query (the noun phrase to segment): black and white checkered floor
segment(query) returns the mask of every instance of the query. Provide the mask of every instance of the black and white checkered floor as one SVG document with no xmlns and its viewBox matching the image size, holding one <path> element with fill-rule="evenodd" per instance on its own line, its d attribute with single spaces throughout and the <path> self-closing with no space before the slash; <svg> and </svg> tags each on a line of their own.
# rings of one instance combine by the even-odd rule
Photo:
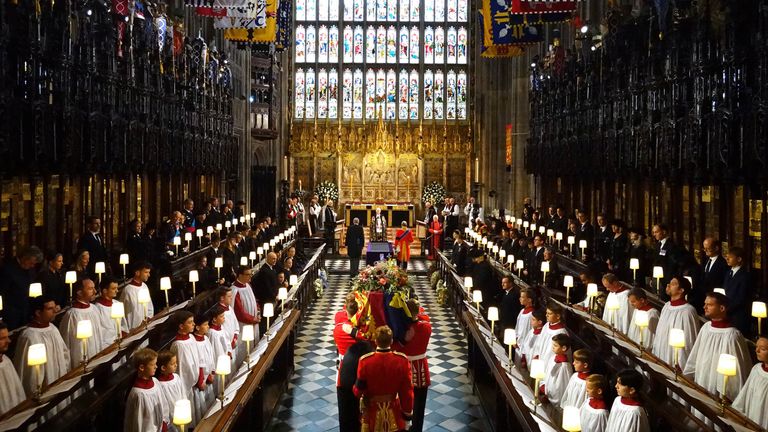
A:
<svg viewBox="0 0 768 432">
<path fill-rule="evenodd" d="M 324 294 L 309 310 L 298 339 L 295 352 L 296 371 L 269 427 L 268 432 L 299 431 L 338 431 L 338 413 L 335 384 L 335 347 L 332 335 L 334 313 L 342 308 L 348 281 L 348 259 L 328 259 L 325 266 L 329 271 L 329 288 Z M 426 274 L 428 262 L 421 260 L 412 260 L 409 265 L 417 293 L 431 319 L 433 331 L 428 353 L 432 383 L 429 391 L 423 431 L 434 432 L 486 431 L 490 429 L 466 375 L 466 344 L 461 330 L 448 308 L 438 305 L 434 292 L 430 289 Z"/>
</svg>

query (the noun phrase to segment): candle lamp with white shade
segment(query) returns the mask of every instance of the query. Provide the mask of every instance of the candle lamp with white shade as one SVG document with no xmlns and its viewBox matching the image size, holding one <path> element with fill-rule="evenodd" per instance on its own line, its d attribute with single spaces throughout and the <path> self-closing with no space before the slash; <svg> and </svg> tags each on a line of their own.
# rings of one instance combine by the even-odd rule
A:
<svg viewBox="0 0 768 432">
<path fill-rule="evenodd" d="M 467 295 L 470 295 L 474 286 L 473 283 L 473 278 L 470 276 L 465 276 L 464 279 L 464 287 L 467 291 Z"/>
<path fill-rule="evenodd" d="M 562 427 L 564 431 L 571 432 L 579 432 L 583 429 L 581 427 L 580 414 L 580 409 L 576 407 L 572 406 L 566 406 L 563 408 Z"/>
<path fill-rule="evenodd" d="M 487 314 L 488 319 L 491 323 L 491 345 L 492 347 L 494 342 L 495 336 L 495 323 L 499 318 L 499 312 L 497 307 L 493 306 L 488 308 Z"/>
<path fill-rule="evenodd" d="M 524 268 L 524 262 L 522 259 L 518 259 L 516 262 L 516 268 L 518 272 L 518 277 L 521 277 L 522 271 Z"/>
<path fill-rule="evenodd" d="M 43 292 L 42 291 L 42 284 L 40 283 L 34 282 L 36 283 L 31 283 L 29 286 L 29 297 L 33 298 L 42 296 Z"/>
<path fill-rule="evenodd" d="M 724 288 L 715 288 L 714 287 L 713 292 L 721 294 L 725 296 L 726 295 L 725 290 Z"/>
<path fill-rule="evenodd" d="M 574 249 L 575 240 L 575 236 L 568 236 L 567 239 L 567 243 L 569 246 L 569 252 L 572 256 L 574 254 L 573 247 Z"/>
<path fill-rule="evenodd" d="M 71 299 L 73 296 L 73 285 L 77 280 L 77 272 L 75 271 L 67 271 L 65 274 L 65 281 L 69 286 L 69 298 Z"/>
<path fill-rule="evenodd" d="M 725 407 L 729 402 L 727 387 L 729 377 L 736 377 L 738 370 L 737 360 L 735 356 L 725 353 L 721 353 L 719 356 L 716 371 L 723 376 L 723 385 L 721 393 L 721 413 L 725 413 Z"/>
<path fill-rule="evenodd" d="M 268 333 L 270 328 L 270 320 L 274 315 L 274 307 L 273 303 L 266 303 L 263 305 L 262 316 L 267 318 L 266 332 Z"/>
<path fill-rule="evenodd" d="M 530 367 L 530 371 L 529 376 L 535 380 L 534 387 L 534 398 L 533 402 L 534 406 L 534 413 L 536 412 L 536 408 L 540 402 L 538 401 L 539 395 L 539 384 L 541 380 L 545 377 L 545 365 L 543 360 L 536 358 L 531 361 Z"/>
<path fill-rule="evenodd" d="M 754 317 L 758 319 L 757 327 L 758 333 L 758 337 L 762 336 L 762 319 L 768 316 L 766 309 L 766 303 L 761 301 L 756 301 L 752 303 L 751 314 Z"/>
<path fill-rule="evenodd" d="M 41 366 L 47 363 L 47 356 L 45 344 L 39 343 L 41 344 L 33 344 L 28 347 L 27 356 L 27 365 L 35 368 L 36 382 L 36 387 L 33 395 L 33 399 L 38 400 L 41 394 L 44 380 L 43 373 Z"/>
<path fill-rule="evenodd" d="M 545 235 L 546 229 L 544 226 L 539 226 L 539 233 L 543 235 L 544 233 Z"/>
<path fill-rule="evenodd" d="M 636 273 L 639 268 L 639 259 L 637 258 L 630 258 L 629 265 L 630 268 L 633 272 L 633 281 L 636 282 L 637 280 Z"/>
<path fill-rule="evenodd" d="M 211 234 L 213 233 L 214 229 L 214 227 L 213 226 L 209 226 L 207 227 L 206 228 L 206 233 L 210 235 Z"/>
<path fill-rule="evenodd" d="M 570 289 L 573 288 L 574 284 L 574 280 L 572 275 L 565 275 L 563 278 L 563 285 L 566 289 L 566 304 L 570 304 Z"/>
<path fill-rule="evenodd" d="M 129 264 L 130 259 L 129 254 L 125 253 L 124 254 L 120 254 L 119 259 L 119 263 L 122 267 L 123 271 L 123 277 L 127 277 L 126 265 Z"/>
<path fill-rule="evenodd" d="M 106 273 L 106 267 L 104 262 L 97 262 L 95 263 L 94 272 L 97 274 L 98 278 L 98 282 L 100 283 L 102 278 L 102 274 Z"/>
<path fill-rule="evenodd" d="M 241 337 L 242 341 L 246 342 L 246 350 L 247 354 L 246 355 L 248 368 L 250 369 L 250 343 L 255 340 L 254 327 L 253 325 L 248 324 L 243 326 Z"/>
<path fill-rule="evenodd" d="M 119 346 L 122 336 L 121 322 L 125 315 L 124 305 L 122 302 L 114 301 L 110 309 L 110 317 L 115 320 L 117 333 L 116 340 Z"/>
<path fill-rule="evenodd" d="M 649 325 L 649 316 L 648 311 L 640 310 L 636 310 L 634 313 L 634 324 L 638 327 L 639 331 L 640 341 L 640 347 L 641 351 L 644 350 L 644 331 Z"/>
<path fill-rule="evenodd" d="M 183 399 L 175 401 L 174 406 L 173 416 L 172 420 L 173 424 L 179 426 L 180 432 L 184 432 L 185 428 L 187 424 L 191 423 L 192 419 L 191 408 L 191 403 L 189 399 Z"/>
<path fill-rule="evenodd" d="M 187 250 L 191 250 L 191 242 L 193 237 L 191 232 L 186 232 L 184 235 L 184 239 L 186 242 L 186 246 Z"/>
<path fill-rule="evenodd" d="M 546 279 L 547 275 L 550 271 L 550 262 L 548 261 L 542 261 L 541 264 L 541 268 L 540 268 L 543 274 L 542 285 L 546 285 Z"/>
<path fill-rule="evenodd" d="M 560 250 L 561 246 L 561 242 L 563 239 L 563 233 L 561 232 L 556 232 L 555 235 L 555 239 L 558 243 L 558 250 Z"/>
<path fill-rule="evenodd" d="M 221 279 L 221 269 L 223 266 L 223 258 L 221 257 L 216 257 L 214 261 L 214 266 L 217 270 L 217 279 Z"/>
<path fill-rule="evenodd" d="M 227 233 L 229 233 L 232 226 L 232 222 L 228 220 L 226 222 L 225 220 L 224 226 L 226 229 Z"/>
<path fill-rule="evenodd" d="M 198 243 L 198 248 L 202 247 L 202 238 L 204 234 L 202 229 L 196 229 L 196 235 Z"/>
<path fill-rule="evenodd" d="M 594 307 L 595 298 L 597 297 L 598 293 L 598 288 L 596 283 L 587 283 L 587 296 L 589 300 L 588 303 L 590 318 L 591 319 L 593 313 Z"/>
<path fill-rule="evenodd" d="M 244 256 L 243 255 L 240 259 L 240 265 L 243 266 L 248 266 L 248 257 Z"/>
<path fill-rule="evenodd" d="M 174 245 L 175 249 L 175 254 L 177 258 L 179 254 L 179 247 L 181 244 L 181 237 L 179 236 L 175 236 L 172 240 L 172 244 Z"/>
<path fill-rule="evenodd" d="M 215 227 L 216 231 L 220 234 L 221 230 L 222 232 L 223 227 L 221 223 L 217 223 Z"/>
<path fill-rule="evenodd" d="M 280 287 L 278 290 L 277 299 L 281 301 L 281 315 L 285 310 L 285 300 L 287 300 L 288 296 L 288 289 L 285 287 Z"/>
<path fill-rule="evenodd" d="M 473 290 L 472 293 L 472 301 L 477 304 L 476 305 L 478 312 L 482 311 L 480 310 L 480 304 L 483 300 L 482 291 L 478 290 Z"/>
<path fill-rule="evenodd" d="M 533 234 L 535 235 L 537 231 L 537 224 L 533 223 L 532 222 L 529 226 Z"/>
<path fill-rule="evenodd" d="M 511 328 L 507 328 L 504 332 L 504 338 L 503 343 L 508 346 L 508 356 L 509 366 L 510 372 L 514 365 L 513 350 L 513 346 L 517 344 L 517 339 L 516 330 Z"/>
<path fill-rule="evenodd" d="M 579 248 L 581 252 L 581 258 L 582 260 L 586 259 L 585 252 L 586 247 L 587 249 L 587 241 L 582 239 L 583 240 L 579 240 Z"/>
<path fill-rule="evenodd" d="M 254 265 L 254 261 L 256 260 L 257 256 L 256 251 L 250 251 L 249 254 L 248 258 L 250 262 L 250 266 L 253 267 Z"/>
<path fill-rule="evenodd" d="M 144 286 L 139 289 L 138 294 L 138 302 L 143 306 L 144 318 L 144 322 L 146 326 L 148 316 L 148 305 L 151 301 L 151 297 L 149 291 L 147 287 Z"/>
<path fill-rule="evenodd" d="M 172 285 L 170 277 L 162 277 L 160 280 L 160 289 L 164 292 L 166 303 L 166 307 L 170 307 L 168 291 L 170 290 Z"/>
<path fill-rule="evenodd" d="M 660 295 L 661 281 L 661 280 L 664 276 L 664 272 L 663 267 L 659 266 L 654 266 L 653 269 L 652 277 L 656 279 L 656 283 L 657 295 Z"/>
<path fill-rule="evenodd" d="M 195 297 L 196 295 L 196 284 L 199 280 L 199 275 L 198 270 L 190 270 L 189 275 L 189 280 L 192 284 L 192 296 Z"/>
<path fill-rule="evenodd" d="M 257 252 L 256 250 L 258 260 L 260 261 L 263 254 L 264 254 L 264 250 L 263 246 L 259 246 L 258 248 L 257 246 Z"/>
<path fill-rule="evenodd" d="M 675 380 L 678 381 L 679 359 L 679 351 L 686 346 L 685 334 L 682 329 L 672 328 L 669 333 L 668 339 L 668 343 L 674 350 L 673 368 L 675 371 Z"/>
<path fill-rule="evenodd" d="M 506 258 L 506 263 L 511 271 L 512 269 L 513 271 L 515 260 L 515 256 L 513 255 L 508 255 Z"/>
<path fill-rule="evenodd" d="M 226 376 L 231 373 L 231 360 L 228 354 L 223 354 L 217 357 L 215 373 L 220 377 L 220 390 L 219 399 L 221 404 L 221 408 L 224 409 L 224 393 L 226 380 Z"/>
<path fill-rule="evenodd" d="M 547 229 L 546 232 L 547 237 L 550 243 L 553 243 L 554 237 L 554 230 L 552 229 Z"/>
<path fill-rule="evenodd" d="M 503 267 L 504 265 L 507 254 L 506 250 L 502 249 L 499 249 L 498 254 L 499 263 L 501 263 Z"/>
<path fill-rule="evenodd" d="M 87 342 L 89 338 L 93 336 L 93 331 L 92 322 L 89 320 L 82 320 L 77 322 L 76 333 L 76 338 L 81 340 L 83 357 L 82 362 L 84 369 L 87 367 L 88 359 L 88 347 Z"/>
<path fill-rule="evenodd" d="M 617 323 L 616 316 L 617 312 L 620 308 L 620 303 L 617 295 L 608 295 L 605 306 L 609 313 L 609 323 L 613 329 L 614 335 L 616 330 Z"/>
</svg>

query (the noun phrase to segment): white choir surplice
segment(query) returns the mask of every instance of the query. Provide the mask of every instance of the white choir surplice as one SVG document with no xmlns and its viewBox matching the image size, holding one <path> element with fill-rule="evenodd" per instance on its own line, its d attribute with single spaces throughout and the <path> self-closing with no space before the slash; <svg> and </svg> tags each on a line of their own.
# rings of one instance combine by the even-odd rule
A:
<svg viewBox="0 0 768 432">
<path fill-rule="evenodd" d="M 577 372 L 572 374 L 567 384 L 560 403 L 561 408 L 565 408 L 566 406 L 581 407 L 587 399 L 586 388 L 586 380 L 589 375 L 589 372 Z"/>
<path fill-rule="evenodd" d="M 64 315 L 59 325 L 59 329 L 61 333 L 62 337 L 70 352 L 70 368 L 73 369 L 79 366 L 84 358 L 82 341 L 77 338 L 77 322 L 90 319 L 92 327 L 92 336 L 88 338 L 86 343 L 87 349 L 87 355 L 89 359 L 101 351 L 102 337 L 98 313 L 95 308 L 89 303 L 84 303 L 79 301 L 75 301 L 72 306 Z"/>
<path fill-rule="evenodd" d="M 533 308 L 525 308 L 519 311 L 516 321 L 515 329 L 518 340 L 518 346 L 523 346 L 524 340 L 527 336 L 532 327 L 530 320 L 533 312 Z"/>
<path fill-rule="evenodd" d="M 668 340 L 670 331 L 673 327 L 684 331 L 686 342 L 686 347 L 679 350 L 678 364 L 682 370 L 685 368 L 689 353 L 697 337 L 699 326 L 699 319 L 694 307 L 682 299 L 677 301 L 667 302 L 662 309 L 657 327 L 653 345 L 653 354 L 674 368 L 674 349 L 670 346 Z"/>
<path fill-rule="evenodd" d="M 178 366 L 177 371 L 191 400 L 192 389 L 197 383 L 199 379 L 201 366 L 199 362 L 198 351 L 194 338 L 189 335 L 185 335 L 177 334 L 177 335 L 171 346 L 171 351 L 176 354 Z"/>
<path fill-rule="evenodd" d="M 609 416 L 609 412 L 606 408 L 604 400 L 587 399 L 581 406 L 580 411 L 580 423 L 582 431 L 597 432 L 605 432 Z"/>
<path fill-rule="evenodd" d="M 45 385 L 49 385 L 68 372 L 71 365 L 70 352 L 57 328 L 50 323 L 45 327 L 41 327 L 35 323 L 30 323 L 18 338 L 13 361 L 26 392 L 30 396 L 38 389 L 38 379 L 35 368 L 27 365 L 28 346 L 36 344 L 45 344 L 47 362 L 40 366 L 42 374 L 42 381 Z"/>
<path fill-rule="evenodd" d="M 768 429 L 768 367 L 762 363 L 758 363 L 752 369 L 747 380 L 732 405 L 736 409 L 740 411 L 763 428 Z"/>
<path fill-rule="evenodd" d="M 192 409 L 193 419 L 192 426 L 196 425 L 202 418 L 213 403 L 216 395 L 215 390 L 214 383 L 207 383 L 207 377 L 214 373 L 216 360 L 213 355 L 213 348 L 210 342 L 206 336 L 202 336 L 194 335 L 195 346 L 198 353 L 199 365 L 202 370 L 202 375 L 206 381 L 206 385 L 205 390 L 193 389 Z"/>
<path fill-rule="evenodd" d="M 222 330 L 221 326 L 211 325 L 209 329 L 208 335 L 207 335 L 213 348 L 214 358 L 218 359 L 219 356 L 224 355 L 231 354 L 232 351 L 230 341 L 228 341 L 226 333 Z"/>
<path fill-rule="evenodd" d="M 527 333 L 523 340 L 518 340 L 519 353 L 520 363 L 522 364 L 523 357 L 525 357 L 526 362 L 528 365 L 533 358 L 532 352 L 541 334 L 542 329 L 535 329 L 531 328 Z"/>
<path fill-rule="evenodd" d="M 646 411 L 641 405 L 637 405 L 634 401 L 624 399 L 617 396 L 611 408 L 605 432 L 650 432 L 650 427 Z"/>
<path fill-rule="evenodd" d="M 720 354 L 729 354 L 735 356 L 737 360 L 737 375 L 728 380 L 727 396 L 731 401 L 736 397 L 746 379 L 747 373 L 751 366 L 751 357 L 745 340 L 739 331 L 733 327 L 719 325 L 710 321 L 705 324 L 699 331 L 697 338 L 689 355 L 683 373 L 714 395 L 719 395 L 722 391 L 723 378 L 717 371 L 717 366 Z M 696 410 L 696 415 L 708 425 L 712 426 L 712 421 Z"/>
<path fill-rule="evenodd" d="M 537 336 L 535 344 L 530 353 L 530 357 L 528 360 L 529 365 L 532 359 L 537 357 L 543 361 L 545 366 L 549 364 L 550 361 L 555 355 L 552 349 L 552 337 L 558 334 L 569 334 L 562 323 L 557 323 L 553 325 L 549 323 L 546 323 L 543 328 L 541 334 Z"/>
<path fill-rule="evenodd" d="M 648 314 L 648 326 L 643 329 L 642 334 L 642 346 L 646 348 L 653 346 L 653 342 L 660 316 L 659 311 L 652 307 L 648 306 L 644 309 Z M 635 317 L 639 310 L 635 310 L 632 315 L 628 335 L 627 333 L 628 338 L 638 344 L 641 344 L 640 329 L 635 323 Z"/>
<path fill-rule="evenodd" d="M 133 280 L 123 288 L 121 300 L 124 304 L 125 312 L 125 318 L 130 331 L 141 326 L 145 317 L 144 312 L 144 305 L 140 304 L 138 300 L 138 296 L 139 291 L 142 287 L 147 288 L 146 284 Z M 146 304 L 147 309 L 146 314 L 146 318 L 150 318 L 155 315 L 152 301 Z"/>
<path fill-rule="evenodd" d="M 10 358 L 6 357 L 4 354 L 0 354 L 0 382 L 3 382 L 0 386 L 0 416 L 15 407 L 26 399 L 23 387 L 18 375 Z"/>
<path fill-rule="evenodd" d="M 118 338 L 116 320 L 111 317 L 112 304 L 117 303 L 121 303 L 116 300 L 108 301 L 100 297 L 96 301 L 93 306 L 98 313 L 99 319 L 98 324 L 101 328 L 101 333 L 102 337 L 101 346 L 102 350 L 114 343 Z M 123 317 L 121 320 L 121 331 L 129 331 L 126 321 Z M 95 325 L 98 323 L 92 323 Z"/>
<path fill-rule="evenodd" d="M 166 411 L 162 391 L 156 378 L 151 378 L 151 380 L 143 380 L 137 379 L 134 385 L 128 395 L 126 403 L 124 423 L 124 432 L 152 432 L 161 431 L 164 420 L 168 418 L 168 414 Z"/>
<path fill-rule="evenodd" d="M 222 325 L 222 329 L 226 334 L 231 348 L 233 343 L 236 347 L 232 348 L 232 353 L 236 352 L 237 343 L 239 343 L 239 338 L 240 328 L 239 323 L 235 314 L 233 308 L 228 305 L 224 305 L 220 303 L 220 304 L 225 310 L 225 320 Z"/>
<path fill-rule="evenodd" d="M 231 287 L 233 293 L 231 309 L 234 311 L 235 304 L 239 300 L 244 312 L 255 318 L 259 316 L 259 312 L 258 303 L 253 292 L 251 285 L 247 283 L 243 285 L 236 281 Z M 241 363 L 245 358 L 246 347 L 244 343 L 238 343 L 235 358 L 235 364 Z M 238 321 L 238 334 L 242 334 L 243 327 L 249 323 Z M 257 342 L 259 339 L 259 326 L 254 324 L 254 337 Z"/>
<path fill-rule="evenodd" d="M 571 363 L 569 363 L 567 355 L 563 354 L 561 355 L 555 355 L 550 359 L 545 372 L 545 376 L 542 382 L 546 396 L 550 403 L 555 407 L 559 407 L 569 381 L 573 371 Z"/>
<path fill-rule="evenodd" d="M 604 308 L 602 320 L 611 324 L 620 332 L 626 334 L 628 333 L 630 320 L 634 312 L 634 308 L 629 301 L 629 289 L 625 288 L 620 292 L 610 292 L 605 300 L 608 305 L 611 297 L 616 297 L 619 305 L 619 309 L 614 311 L 607 308 Z"/>
<path fill-rule="evenodd" d="M 179 429 L 172 422 L 174 411 L 176 401 L 189 398 L 189 396 L 179 375 L 175 373 L 167 376 L 161 376 L 158 380 L 165 405 L 165 412 L 167 412 L 168 418 L 166 421 L 168 425 L 168 431 L 176 431 Z"/>
</svg>

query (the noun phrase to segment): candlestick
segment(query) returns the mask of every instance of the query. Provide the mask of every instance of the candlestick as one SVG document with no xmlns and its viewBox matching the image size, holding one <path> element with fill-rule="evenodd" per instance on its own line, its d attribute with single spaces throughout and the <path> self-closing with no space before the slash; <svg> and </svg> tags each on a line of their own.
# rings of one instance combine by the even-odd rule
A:
<svg viewBox="0 0 768 432">
<path fill-rule="evenodd" d="M 516 333 L 516 329 L 507 328 L 509 329 L 505 329 L 504 336 L 504 344 L 508 345 L 508 352 L 509 366 L 510 372 L 514 365 L 513 354 L 512 349 L 513 351 L 513 347 L 517 342 Z"/>
<path fill-rule="evenodd" d="M 160 289 L 164 292 L 165 296 L 166 303 L 166 307 L 170 307 L 169 301 L 169 297 L 168 292 L 171 288 L 171 282 L 170 277 L 162 277 L 160 280 Z"/>
<path fill-rule="evenodd" d="M 498 307 L 492 306 L 488 308 L 488 319 L 491 323 L 491 347 L 493 347 L 493 343 L 495 338 L 495 334 L 494 329 L 495 321 L 499 319 Z"/>
<path fill-rule="evenodd" d="M 570 304 L 569 297 L 570 290 L 574 285 L 574 280 L 572 275 L 565 275 L 563 279 L 563 284 L 566 289 L 566 304 Z"/>
<path fill-rule="evenodd" d="M 660 281 L 664 276 L 664 274 L 663 267 L 659 266 L 654 266 L 653 269 L 653 276 L 656 280 L 657 284 L 656 282 L 657 295 L 660 295 Z"/>
<path fill-rule="evenodd" d="M 756 301 L 752 303 L 752 309 L 751 313 L 753 317 L 757 318 L 758 322 L 758 336 L 762 336 L 762 331 L 761 333 L 762 326 L 760 321 L 768 316 L 766 308 L 766 302 Z"/>
<path fill-rule="evenodd" d="M 122 267 L 123 271 L 123 276 L 127 278 L 126 265 L 129 264 L 129 255 L 127 254 L 121 254 L 119 257 L 119 263 Z"/>
<path fill-rule="evenodd" d="M 192 296 L 195 297 L 196 295 L 196 285 L 195 285 L 199 280 L 199 274 L 197 270 L 190 270 L 189 275 L 189 282 L 191 282 L 193 291 L 192 292 Z"/>
</svg>

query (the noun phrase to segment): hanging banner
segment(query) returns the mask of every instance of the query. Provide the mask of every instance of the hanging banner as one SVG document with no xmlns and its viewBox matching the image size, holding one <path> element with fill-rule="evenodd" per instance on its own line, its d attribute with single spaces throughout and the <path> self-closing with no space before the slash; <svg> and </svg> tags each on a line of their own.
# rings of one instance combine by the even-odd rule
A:
<svg viewBox="0 0 768 432">
<path fill-rule="evenodd" d="M 506 4 L 509 4 L 508 8 L 512 14 L 560 14 L 569 15 L 577 10 L 577 1 L 560 0 L 556 1 L 544 1 L 540 0 L 536 1 L 532 0 L 506 0 Z M 495 0 L 498 2 L 504 2 L 504 0 Z"/>
<path fill-rule="evenodd" d="M 276 50 L 281 51 L 292 46 L 291 36 L 292 16 L 292 10 L 293 8 L 291 0 L 281 0 L 278 10 L 278 19 L 277 23 L 278 27 L 278 32 L 275 46 Z"/>
<path fill-rule="evenodd" d="M 264 27 L 254 27 L 255 23 L 255 19 L 249 22 L 249 19 L 237 18 L 239 20 L 247 20 L 238 28 L 229 28 L 224 31 L 224 36 L 227 40 L 243 42 L 248 42 L 275 43 L 277 35 L 277 12 L 278 0 L 266 0 L 266 23 Z"/>
<path fill-rule="evenodd" d="M 512 151 L 513 129 L 513 124 L 507 124 L 505 130 L 505 163 L 508 168 L 511 168 L 512 164 Z"/>
<path fill-rule="evenodd" d="M 258 1 L 248 3 L 248 6 L 237 8 L 226 8 L 226 16 L 214 18 L 214 28 L 219 29 L 224 29 L 241 28 L 248 29 L 265 28 L 267 24 L 267 4 L 266 0 L 256 0 Z"/>
<path fill-rule="evenodd" d="M 530 25 L 524 22 L 524 16 L 513 16 L 506 9 L 502 8 L 500 2 L 492 3 L 492 0 L 483 0 L 482 8 L 479 12 L 479 23 L 483 36 L 483 44 L 480 56 L 491 58 L 516 57 L 523 54 L 525 45 L 538 43 L 543 40 L 542 25 Z"/>
</svg>

